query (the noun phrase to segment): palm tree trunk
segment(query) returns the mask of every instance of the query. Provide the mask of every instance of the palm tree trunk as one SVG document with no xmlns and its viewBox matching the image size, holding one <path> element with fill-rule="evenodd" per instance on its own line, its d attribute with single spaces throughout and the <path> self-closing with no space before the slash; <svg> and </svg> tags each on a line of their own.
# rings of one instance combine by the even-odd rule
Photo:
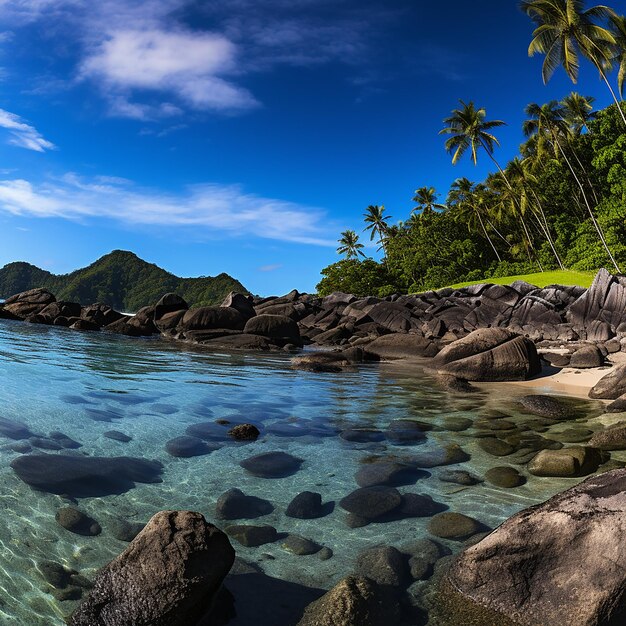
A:
<svg viewBox="0 0 626 626">
<path fill-rule="evenodd" d="M 550 232 L 549 227 L 546 216 L 541 203 L 538 196 L 535 191 L 531 187 L 531 191 L 535 199 L 537 206 L 539 210 L 541 219 L 537 219 L 549 243 L 561 270 L 564 270 L 565 268 L 557 251 Z"/>
<path fill-rule="evenodd" d="M 566 162 L 583 196 L 583 199 L 594 226 L 605 249 L 612 263 L 618 274 L 622 273 L 608 246 L 601 228 L 594 215 L 585 193 L 584 188 L 565 152 L 555 136 L 554 140 Z"/>
<path fill-rule="evenodd" d="M 567 143 L 570 148 L 572 155 L 573 155 L 585 176 L 585 177 L 592 192 L 596 206 L 599 202 L 599 201 L 593 185 L 588 173 L 583 165 L 580 160 L 576 152 L 570 142 L 566 139 Z"/>
<path fill-rule="evenodd" d="M 502 260 L 493 242 L 489 236 L 487 232 L 481 216 L 479 212 L 475 210 L 477 216 L 480 222 L 483 231 L 486 237 L 495 253 L 497 257 L 499 262 Z"/>
<path fill-rule="evenodd" d="M 601 76 L 608 88 L 610 92 L 623 121 L 623 122 L 626 127 L 626 117 L 621 107 L 620 103 L 603 70 L 600 66 L 597 66 Z"/>
</svg>

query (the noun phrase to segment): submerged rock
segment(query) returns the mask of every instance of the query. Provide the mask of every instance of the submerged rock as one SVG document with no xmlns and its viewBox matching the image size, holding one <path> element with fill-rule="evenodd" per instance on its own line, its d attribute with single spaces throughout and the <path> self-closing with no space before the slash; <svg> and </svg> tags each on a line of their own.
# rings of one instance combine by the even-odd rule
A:
<svg viewBox="0 0 626 626">
<path fill-rule="evenodd" d="M 185 626 L 197 623 L 210 609 L 215 596 L 234 561 L 235 554 L 225 534 L 205 520 L 202 514 L 188 511 L 163 511 L 156 514 L 122 554 L 97 573 L 93 588 L 80 606 L 69 619 L 70 626 Z"/>
<path fill-rule="evenodd" d="M 325 516 L 328 512 L 322 504 L 322 499 L 321 494 L 315 492 L 305 491 L 295 496 L 288 506 L 285 513 L 289 517 L 300 519 L 313 519 Z"/>
<path fill-rule="evenodd" d="M 601 463 L 608 459 L 607 453 L 601 453 L 598 449 L 585 446 L 572 446 L 558 450 L 541 450 L 528 465 L 528 471 L 535 476 L 552 477 L 574 477 L 587 475 L 596 471 Z"/>
<path fill-rule="evenodd" d="M 283 541 L 281 545 L 287 551 L 299 556 L 304 556 L 318 553 L 321 550 L 322 546 L 306 538 L 293 534 L 289 534 Z"/>
<path fill-rule="evenodd" d="M 240 424 L 235 426 L 228 431 L 228 433 L 233 439 L 240 440 L 256 440 L 260 434 L 260 432 L 258 428 L 252 424 L 244 423 L 246 424 Z"/>
<path fill-rule="evenodd" d="M 408 580 L 408 571 L 407 558 L 396 548 L 389 546 L 379 546 L 363 550 L 358 556 L 356 562 L 356 574 L 368 577 L 380 585 L 403 586 Z"/>
<path fill-rule="evenodd" d="M 231 525 L 224 529 L 227 535 L 247 547 L 255 547 L 276 541 L 278 535 L 276 530 L 273 526 L 267 525 L 258 526 L 250 525 Z"/>
<path fill-rule="evenodd" d="M 554 419 L 568 419 L 576 417 L 575 412 L 570 404 L 556 397 L 543 395 L 528 395 L 519 398 L 518 402 L 530 413 L 543 417 Z"/>
<path fill-rule="evenodd" d="M 340 502 L 340 506 L 345 510 L 354 515 L 367 520 L 374 520 L 390 513 L 399 507 L 402 503 L 402 497 L 396 488 L 381 486 L 359 488 L 343 498 Z"/>
<path fill-rule="evenodd" d="M 429 532 L 437 537 L 458 540 L 466 539 L 472 535 L 481 531 L 482 527 L 481 523 L 471 517 L 455 512 L 443 512 L 436 515 L 429 521 L 428 528 Z"/>
<path fill-rule="evenodd" d="M 162 465 L 160 462 L 131 457 L 97 457 L 39 454 L 19 456 L 11 462 L 11 466 L 19 478 L 37 490 L 58 494 L 65 494 L 75 497 L 96 497 L 123 493 L 134 487 L 136 482 L 147 483 L 161 482 Z"/>
<path fill-rule="evenodd" d="M 208 444 L 201 439 L 196 437 L 186 435 L 173 438 L 167 442 L 165 448 L 167 453 L 174 457 L 188 458 L 192 457 L 205 455 L 216 450 L 218 446 Z"/>
<path fill-rule="evenodd" d="M 621 424 L 609 428 L 603 431 L 598 432 L 590 439 L 589 444 L 590 446 L 604 450 L 626 450 L 626 424 Z"/>
<path fill-rule="evenodd" d="M 238 489 L 234 488 L 227 491 L 219 497 L 216 506 L 216 517 L 219 519 L 229 520 L 238 519 L 254 519 L 271 513 L 274 509 L 273 505 L 267 500 L 253 496 L 248 496 Z"/>
<path fill-rule="evenodd" d="M 626 589 L 626 470 L 616 470 L 589 479 L 541 504 L 529 508 L 513 516 L 480 542 L 464 551 L 451 567 L 442 590 L 441 599 L 454 598 L 448 605 L 445 623 L 466 623 L 467 616 L 480 610 L 483 624 L 515 623 L 524 626 L 592 626 L 624 623 L 624 596 Z"/>
<path fill-rule="evenodd" d="M 95 536 L 100 534 L 102 530 L 98 522 L 81 511 L 73 507 L 64 507 L 56 511 L 55 518 L 58 524 L 67 530 L 76 534 L 87 536 Z"/>
<path fill-rule="evenodd" d="M 240 466 L 253 475 L 262 478 L 280 478 L 289 476 L 294 474 L 299 470 L 303 460 L 284 452 L 270 452 L 253 456 L 240 462 Z"/>
</svg>

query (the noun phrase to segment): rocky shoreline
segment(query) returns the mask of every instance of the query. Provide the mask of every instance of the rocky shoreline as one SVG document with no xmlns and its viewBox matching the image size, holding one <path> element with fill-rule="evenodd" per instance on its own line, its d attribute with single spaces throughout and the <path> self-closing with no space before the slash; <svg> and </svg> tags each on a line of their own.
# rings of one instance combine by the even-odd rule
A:
<svg viewBox="0 0 626 626">
<path fill-rule="evenodd" d="M 403 595 L 409 582 L 432 579 L 422 607 L 431 615 L 432 624 L 484 624 L 528 626 L 566 624 L 617 624 L 622 614 L 625 564 L 619 536 L 626 507 L 626 471 L 622 462 L 610 460 L 611 450 L 626 450 L 626 425 L 619 421 L 595 432 L 584 432 L 574 423 L 559 442 L 518 428 L 503 415 L 484 415 L 479 447 L 495 458 L 512 454 L 533 476 L 572 478 L 603 472 L 538 506 L 515 515 L 487 536 L 479 521 L 459 513 L 438 510 L 434 501 L 401 495 L 393 486 L 396 475 L 408 469 L 403 463 L 379 462 L 364 466 L 355 478 L 360 487 L 339 501 L 351 529 L 398 515 L 427 514 L 431 536 L 468 542 L 457 558 L 441 553 L 436 540 L 422 539 L 411 546 L 410 556 L 390 546 L 377 547 L 359 554 L 356 571 L 308 607 L 299 625 L 381 626 L 392 621 L 416 625 L 426 622 Z M 486 285 L 378 300 L 337 293 L 324 298 L 293 292 L 280 298 L 255 299 L 232 293 L 221 306 L 192 309 L 176 294 L 166 294 L 154 305 L 128 317 L 102 304 L 86 306 L 59 301 L 42 288 L 15 295 L 0 306 L 0 318 L 93 331 L 100 330 L 134 336 L 157 336 L 210 350 L 297 351 L 305 346 L 314 347 L 292 357 L 293 368 L 339 373 L 369 361 L 417 360 L 430 366 L 446 389 L 464 394 L 475 391 L 474 381 L 519 381 L 537 377 L 545 367 L 600 368 L 626 350 L 626 279 L 601 270 L 590 289 L 557 286 L 539 289 L 521 282 L 509 287 Z M 122 555 L 101 570 L 93 589 L 70 619 L 70 624 L 227 624 L 229 599 L 220 584 L 231 568 L 234 556 L 227 536 L 245 545 L 265 542 L 271 526 L 230 525 L 223 533 L 203 520 L 201 514 L 181 511 L 158 513 Z M 530 394 L 520 399 L 536 433 L 576 417 L 575 409 L 562 399 Z M 617 414 L 626 411 L 626 365 L 615 365 L 592 389 L 589 397 L 611 400 L 606 410 Z M 383 435 L 392 442 L 423 439 L 427 423 L 396 420 Z M 426 468 L 462 462 L 466 458 L 461 447 L 448 446 L 440 460 L 413 454 L 414 467 Z M 524 477 L 511 467 L 495 467 L 484 476 L 488 482 L 511 489 L 523 482 Z M 37 455 L 17 458 L 12 468 L 29 485 L 42 478 Z M 380 433 L 357 429 L 341 433 L 343 439 L 358 441 Z M 138 479 L 133 465 L 133 480 L 151 481 L 158 468 L 150 465 Z M 458 484 L 470 476 L 453 469 Z M 572 606 L 571 597 L 581 597 L 581 603 Z M 50 467 L 42 454 L 41 467 Z"/>
</svg>

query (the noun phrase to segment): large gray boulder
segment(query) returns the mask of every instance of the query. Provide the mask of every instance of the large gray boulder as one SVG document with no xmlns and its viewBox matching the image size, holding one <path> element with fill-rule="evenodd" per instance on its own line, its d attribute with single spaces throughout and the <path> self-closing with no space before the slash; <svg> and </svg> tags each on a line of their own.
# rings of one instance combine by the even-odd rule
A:
<svg viewBox="0 0 626 626">
<path fill-rule="evenodd" d="M 226 535 L 214 526 L 206 522 L 200 513 L 188 511 L 161 511 L 153 517 L 122 554 L 108 564 L 97 574 L 93 589 L 69 619 L 69 626 L 187 626 L 196 624 L 210 609 L 215 596 L 234 561 L 235 554 Z"/>
<path fill-rule="evenodd" d="M 619 469 L 593 477 L 539 505 L 531 507 L 513 516 L 479 543 L 465 550 L 456 560 L 442 582 L 442 597 L 447 607 L 447 623 L 466 624 L 469 615 L 481 614 L 481 620 L 472 623 L 497 624 L 514 624 L 520 626 L 595 626 L 624 624 L 624 593 L 626 589 L 626 470 Z"/>
<path fill-rule="evenodd" d="M 626 393 L 626 364 L 622 364 L 614 367 L 602 378 L 598 382 L 589 392 L 589 397 L 596 399 L 606 399 L 615 400 Z"/>
<path fill-rule="evenodd" d="M 450 373 L 470 381 L 497 381 L 524 380 L 541 372 L 541 363 L 535 345 L 531 340 L 503 328 L 484 328 L 475 331 L 443 348 L 433 361 L 433 366 L 440 371 Z"/>
<path fill-rule="evenodd" d="M 244 329 L 244 333 L 254 335 L 260 335 L 284 343 L 291 343 L 297 345 L 301 345 L 301 340 L 299 328 L 297 323 L 287 316 L 281 315 L 261 314 L 248 320 Z"/>
</svg>

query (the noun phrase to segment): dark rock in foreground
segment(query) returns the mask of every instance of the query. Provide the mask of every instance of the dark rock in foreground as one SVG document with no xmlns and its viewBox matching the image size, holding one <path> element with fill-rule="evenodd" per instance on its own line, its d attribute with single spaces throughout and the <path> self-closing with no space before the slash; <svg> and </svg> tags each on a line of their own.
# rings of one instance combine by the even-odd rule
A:
<svg viewBox="0 0 626 626">
<path fill-rule="evenodd" d="M 11 462 L 11 466 L 21 480 L 38 490 L 58 494 L 65 494 L 75 497 L 96 497 L 123 493 L 134 487 L 136 482 L 147 483 L 161 482 L 162 466 L 160 462 L 131 457 L 97 457 L 39 454 L 19 456 Z"/>
<path fill-rule="evenodd" d="M 201 514 L 188 511 L 163 511 L 156 514 L 122 554 L 108 564 L 98 573 L 93 588 L 84 601 L 69 619 L 69 626 L 188 626 L 197 623 L 210 609 L 215 596 L 234 561 L 235 554 L 225 534 L 205 520 Z"/>
<path fill-rule="evenodd" d="M 297 472 L 304 461 L 285 452 L 270 452 L 253 456 L 240 462 L 240 465 L 252 475 L 262 478 L 280 478 L 289 476 Z"/>
<path fill-rule="evenodd" d="M 626 587 L 626 470 L 621 469 L 595 476 L 539 505 L 531 507 L 512 517 L 484 539 L 461 554 L 448 573 L 441 598 L 447 607 L 446 623 L 465 624 L 467 616 L 480 613 L 484 624 L 514 623 L 523 626 L 591 626 L 624 624 L 624 598 Z"/>
<path fill-rule="evenodd" d="M 350 576 L 343 579 L 334 587 L 318 600 L 307 607 L 303 616 L 296 626 L 385 626 L 400 623 L 401 615 L 396 595 L 393 591 L 376 583 L 368 578 L 357 576 Z"/>
</svg>

